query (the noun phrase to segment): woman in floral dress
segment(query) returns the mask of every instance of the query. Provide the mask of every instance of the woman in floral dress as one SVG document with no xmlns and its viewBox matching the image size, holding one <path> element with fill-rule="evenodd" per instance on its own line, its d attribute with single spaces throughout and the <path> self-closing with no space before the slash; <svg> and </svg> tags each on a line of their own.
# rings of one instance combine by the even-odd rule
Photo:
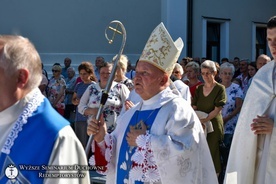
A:
<svg viewBox="0 0 276 184">
<path fill-rule="evenodd" d="M 97 113 L 99 107 L 102 94 L 102 92 L 106 87 L 108 80 L 110 76 L 113 65 L 109 63 L 105 62 L 102 67 L 101 65 L 100 72 L 100 82 L 91 84 L 86 90 L 81 98 L 80 102 L 78 106 L 78 111 L 82 114 L 91 118 L 96 117 Z M 104 107 L 103 112 L 103 116 L 107 126 L 108 132 L 112 132 L 115 128 L 116 124 L 115 125 L 116 120 L 120 113 L 123 105 L 129 94 L 129 91 L 126 85 L 118 83 L 113 81 L 110 90 L 108 94 L 108 98 Z"/>
<path fill-rule="evenodd" d="M 224 141 L 223 141 L 226 147 L 226 149 L 224 153 L 222 153 L 224 167 L 226 167 L 226 165 L 232 140 L 234 132 L 242 105 L 243 101 L 243 92 L 241 88 L 238 84 L 232 82 L 232 79 L 235 71 L 235 67 L 231 63 L 225 62 L 227 63 L 223 63 L 220 67 L 220 77 L 222 81 L 221 84 L 225 86 L 227 98 L 226 104 L 223 106 L 222 110 L 222 114 L 224 125 Z"/>
</svg>

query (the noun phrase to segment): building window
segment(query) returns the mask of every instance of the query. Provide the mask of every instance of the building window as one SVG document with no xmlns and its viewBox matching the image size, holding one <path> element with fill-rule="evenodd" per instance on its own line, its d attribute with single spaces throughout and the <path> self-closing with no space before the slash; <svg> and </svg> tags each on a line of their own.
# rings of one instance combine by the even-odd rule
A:
<svg viewBox="0 0 276 184">
<path fill-rule="evenodd" d="M 220 23 L 207 22 L 207 44 L 206 57 L 211 60 L 219 62 L 220 60 Z"/>
<path fill-rule="evenodd" d="M 227 57 L 225 58 L 229 58 L 229 31 L 230 19 L 226 19 L 210 17 L 203 17 L 202 22 L 202 56 L 206 57 L 211 60 L 215 61 L 219 63 L 221 59 L 222 58 Z"/>
<path fill-rule="evenodd" d="M 264 27 L 256 27 L 256 54 L 255 58 L 256 58 L 260 55 L 263 54 L 267 54 L 267 52 L 266 45 L 267 47 L 266 39 L 267 35 L 266 28 Z"/>
</svg>

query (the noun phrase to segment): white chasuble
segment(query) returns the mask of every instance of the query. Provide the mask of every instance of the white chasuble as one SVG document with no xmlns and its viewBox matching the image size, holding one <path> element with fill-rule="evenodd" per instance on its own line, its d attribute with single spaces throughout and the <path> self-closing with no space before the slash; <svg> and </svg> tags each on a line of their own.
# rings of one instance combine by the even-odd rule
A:
<svg viewBox="0 0 276 184">
<path fill-rule="evenodd" d="M 275 183 L 276 179 L 276 136 L 275 127 L 276 123 L 275 120 L 276 104 L 275 93 L 276 77 L 275 61 L 271 61 L 261 68 L 255 75 L 248 91 L 242 107 L 235 131 L 230 152 L 224 183 L 227 184 L 268 184 Z M 255 135 L 250 126 L 253 122 L 253 119 L 257 117 L 257 115 L 267 115 L 274 120 L 274 127 L 271 135 Z"/>
<path fill-rule="evenodd" d="M 118 117 L 117 125 L 114 131 L 105 137 L 105 141 L 106 149 L 103 154 L 107 162 L 107 184 L 112 184 L 117 182 L 120 169 L 125 168 L 127 172 L 120 181 L 129 184 L 133 184 L 138 182 L 160 184 L 167 184 L 171 183 L 176 184 L 214 184 L 218 183 L 213 163 L 204 133 L 200 121 L 189 103 L 184 99 L 173 94 L 171 89 L 167 88 L 150 99 L 138 104 L 124 113 L 124 114 Z M 143 116 L 145 122 L 148 116 L 153 116 L 144 124 L 150 125 L 152 123 L 148 128 L 147 134 L 138 136 L 136 142 L 138 146 L 134 148 L 134 152 L 131 157 L 131 169 L 128 164 L 121 161 L 121 157 L 129 159 L 130 154 L 121 153 L 124 149 L 128 151 L 129 147 L 124 144 L 125 135 L 128 131 L 131 120 L 136 119 L 137 112 L 149 112 Z M 158 109 L 156 116 L 148 114 L 155 111 L 155 109 Z M 150 119 L 154 122 L 149 123 Z"/>
</svg>

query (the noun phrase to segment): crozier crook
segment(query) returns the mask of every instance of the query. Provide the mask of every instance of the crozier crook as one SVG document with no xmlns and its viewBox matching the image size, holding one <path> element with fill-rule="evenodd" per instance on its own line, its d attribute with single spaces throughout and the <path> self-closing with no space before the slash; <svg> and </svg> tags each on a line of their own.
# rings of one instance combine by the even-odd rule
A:
<svg viewBox="0 0 276 184">
<path fill-rule="evenodd" d="M 116 72 L 118 60 L 119 60 L 123 52 L 125 46 L 126 40 L 126 31 L 124 26 L 120 21 L 116 20 L 114 20 L 109 23 L 105 30 L 105 36 L 109 43 L 110 44 L 112 44 L 114 40 L 116 34 L 119 34 L 123 36 L 121 47 L 117 56 L 115 60 L 114 65 L 106 86 L 103 92 L 102 93 L 100 104 L 96 117 L 96 120 L 99 121 L 101 115 L 108 97 L 108 94 L 110 90 Z M 87 145 L 85 150 L 87 158 L 88 158 L 91 147 L 91 144 L 93 139 L 93 135 L 90 135 Z M 113 34 L 111 40 L 108 36 L 107 31 L 109 30 L 113 31 Z M 116 24 L 116 28 L 112 27 L 112 24 Z M 121 29 L 122 30 L 118 30 L 118 25 Z"/>
</svg>

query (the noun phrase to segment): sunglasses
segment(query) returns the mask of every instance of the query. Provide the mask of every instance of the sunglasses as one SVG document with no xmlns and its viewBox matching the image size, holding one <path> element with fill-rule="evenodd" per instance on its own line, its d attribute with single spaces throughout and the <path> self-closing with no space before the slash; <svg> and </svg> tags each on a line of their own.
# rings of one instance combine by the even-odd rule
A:
<svg viewBox="0 0 276 184">
<path fill-rule="evenodd" d="M 59 70 L 52 70 L 53 73 L 60 72 Z"/>
</svg>

